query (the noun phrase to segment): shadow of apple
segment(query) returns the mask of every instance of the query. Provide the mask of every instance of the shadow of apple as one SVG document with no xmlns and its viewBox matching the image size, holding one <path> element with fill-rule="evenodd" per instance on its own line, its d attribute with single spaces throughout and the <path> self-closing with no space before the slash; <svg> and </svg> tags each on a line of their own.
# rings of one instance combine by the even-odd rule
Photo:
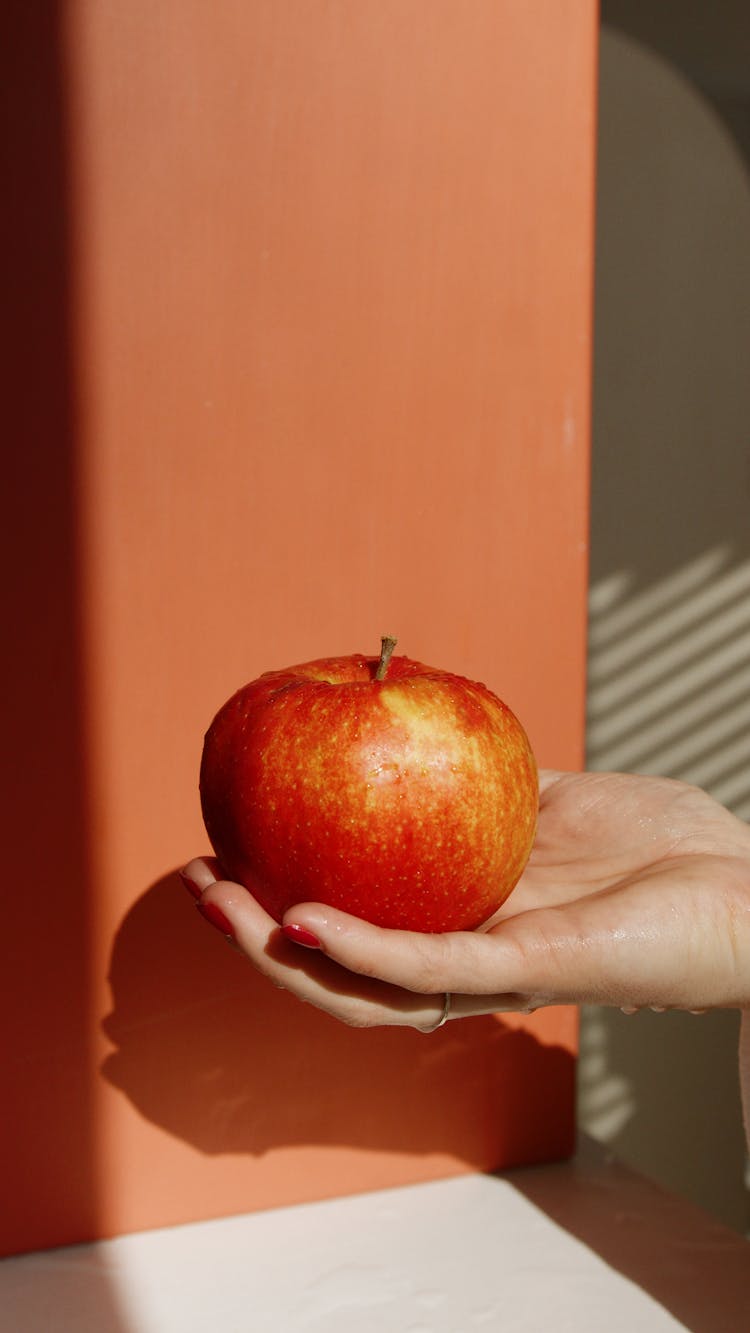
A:
<svg viewBox="0 0 750 1333">
<path fill-rule="evenodd" d="M 132 905 L 115 937 L 109 974 L 114 1006 L 102 1024 L 115 1049 L 105 1060 L 101 1072 L 144 1116 L 205 1153 L 264 1153 L 275 1147 L 294 1144 L 344 1145 L 420 1154 L 441 1151 L 477 1169 L 567 1155 L 572 1149 L 571 1113 L 574 1061 L 570 1053 L 490 1016 L 451 1024 L 428 1037 L 408 1028 L 350 1029 L 271 985 L 198 916 L 174 873 L 158 881 Z"/>
</svg>

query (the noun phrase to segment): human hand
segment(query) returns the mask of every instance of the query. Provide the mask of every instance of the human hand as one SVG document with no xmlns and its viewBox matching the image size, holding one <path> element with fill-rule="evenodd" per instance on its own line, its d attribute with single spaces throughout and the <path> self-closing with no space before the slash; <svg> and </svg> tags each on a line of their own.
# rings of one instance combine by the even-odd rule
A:
<svg viewBox="0 0 750 1333">
<path fill-rule="evenodd" d="M 478 931 L 431 935 L 382 929 L 319 903 L 302 903 L 287 911 L 281 930 L 243 887 L 217 878 L 218 866 L 209 860 L 193 860 L 182 874 L 208 914 L 221 913 L 238 946 L 268 979 L 351 1025 L 405 1024 L 430 1031 L 441 1018 L 445 992 L 451 993 L 450 1018 L 564 1003 L 615 1004 L 629 1011 L 642 1007 L 697 1009 L 750 1005 L 750 829 L 702 791 L 671 780 L 619 774 L 545 772 L 540 774 L 540 815 L 536 842 L 524 876 L 500 911 Z"/>
</svg>

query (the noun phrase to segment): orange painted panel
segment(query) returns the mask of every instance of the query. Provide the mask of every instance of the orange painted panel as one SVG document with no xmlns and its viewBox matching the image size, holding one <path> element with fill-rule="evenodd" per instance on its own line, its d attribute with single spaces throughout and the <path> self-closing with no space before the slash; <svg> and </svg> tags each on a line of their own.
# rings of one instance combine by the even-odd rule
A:
<svg viewBox="0 0 750 1333">
<path fill-rule="evenodd" d="M 62 8 L 12 5 L 18 63 L 10 89 L 25 150 L 15 162 L 22 205 L 13 232 L 13 308 L 19 331 L 8 563 L 24 553 L 16 613 L 30 648 L 2 667 L 18 705 L 10 734 L 26 761 L 7 802 L 18 939 L 5 972 L 14 1019 L 7 1110 L 19 1128 L 4 1137 L 5 1250 L 15 1250 L 564 1154 L 572 1143 L 575 1014 L 568 1010 L 450 1025 L 429 1039 L 408 1031 L 350 1032 L 266 985 L 197 918 L 172 872 L 205 845 L 196 778 L 203 732 L 223 698 L 257 672 L 318 656 L 375 649 L 388 630 L 408 655 L 487 681 L 522 717 L 542 765 L 578 766 L 583 730 L 596 11 L 592 0 L 471 0 L 132 0 L 73 0 Z M 29 117 L 30 70 L 45 73 Z M 42 272 L 30 262 L 44 237 Z"/>
</svg>

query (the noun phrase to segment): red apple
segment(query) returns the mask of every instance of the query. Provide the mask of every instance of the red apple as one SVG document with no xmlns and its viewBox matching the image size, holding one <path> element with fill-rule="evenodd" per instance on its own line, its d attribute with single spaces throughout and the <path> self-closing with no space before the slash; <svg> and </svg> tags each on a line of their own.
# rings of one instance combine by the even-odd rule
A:
<svg viewBox="0 0 750 1333">
<path fill-rule="evenodd" d="M 380 659 L 357 655 L 319 660 L 264 675 L 240 689 L 220 710 L 205 737 L 200 780 L 202 811 L 210 840 L 226 875 L 243 884 L 278 922 L 289 907 L 304 901 L 321 901 L 383 926 L 429 932 L 473 929 L 490 917 L 510 893 L 523 871 L 534 839 L 538 805 L 537 767 L 525 732 L 511 710 L 485 686 L 402 657 L 390 657 L 395 640 L 384 640 Z"/>
</svg>

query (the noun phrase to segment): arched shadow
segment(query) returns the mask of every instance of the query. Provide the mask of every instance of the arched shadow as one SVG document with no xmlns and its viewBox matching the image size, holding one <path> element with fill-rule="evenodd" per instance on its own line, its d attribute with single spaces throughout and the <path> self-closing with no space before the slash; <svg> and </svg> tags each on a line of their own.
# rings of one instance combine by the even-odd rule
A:
<svg viewBox="0 0 750 1333">
<path fill-rule="evenodd" d="M 109 974 L 114 1006 L 102 1025 L 115 1048 L 103 1063 L 103 1076 L 126 1095 L 139 1113 L 205 1153 L 264 1154 L 276 1147 L 295 1144 L 346 1145 L 416 1154 L 447 1153 L 474 1168 L 567 1155 L 574 1145 L 570 1115 L 550 1116 L 549 1105 L 572 1106 L 574 1060 L 570 1053 L 490 1016 L 448 1026 L 428 1038 L 408 1028 L 350 1029 L 273 986 L 201 921 L 175 875 L 168 875 L 149 888 L 132 906 L 115 937 Z"/>
<path fill-rule="evenodd" d="M 638 37 L 635 17 L 625 32 L 608 24 L 605 4 L 600 53 L 591 539 L 591 576 L 594 592 L 615 575 L 626 573 L 631 582 L 621 600 L 626 603 L 673 578 L 676 596 L 680 577 L 712 552 L 731 551 L 731 563 L 741 567 L 750 554 L 747 506 L 750 484 L 747 424 L 750 396 L 742 352 L 747 343 L 750 242 L 750 179 L 747 155 L 719 112 L 717 102 L 662 51 L 657 54 Z M 713 579 L 706 568 L 703 593 L 707 598 Z M 633 12 L 643 15 L 647 6 L 636 5 Z"/>
<path fill-rule="evenodd" d="M 588 762 L 591 767 L 635 769 L 696 782 L 747 819 L 750 808 L 747 769 L 750 528 L 748 524 L 750 383 L 745 368 L 750 302 L 750 81 L 746 56 L 750 40 L 750 8 L 741 0 L 710 6 L 686 1 L 602 0 L 601 15 L 594 402 L 588 720 Z M 632 1030 L 618 1013 L 603 1009 L 583 1013 L 579 1110 L 582 1127 L 601 1136 L 626 1160 L 742 1229 L 747 1225 L 747 1194 L 741 1177 L 742 1131 L 736 1076 L 737 1041 L 734 1015 L 719 1012 L 697 1027 L 684 1016 L 646 1016 Z M 727 1089 L 719 1123 L 713 1116 L 717 1088 Z M 627 1109 L 606 1100 L 627 1090 Z M 595 1035 L 598 1045 L 588 1058 L 587 1045 Z"/>
<path fill-rule="evenodd" d="M 644 0 L 601 0 L 601 22 L 605 27 L 622 32 L 650 49 L 683 73 L 710 102 L 731 134 L 746 160 L 750 164 L 750 103 L 748 99 L 748 52 L 750 48 L 750 9 L 745 0 L 723 0 L 720 6 L 707 7 L 703 0 L 663 0 L 659 5 Z"/>
</svg>

